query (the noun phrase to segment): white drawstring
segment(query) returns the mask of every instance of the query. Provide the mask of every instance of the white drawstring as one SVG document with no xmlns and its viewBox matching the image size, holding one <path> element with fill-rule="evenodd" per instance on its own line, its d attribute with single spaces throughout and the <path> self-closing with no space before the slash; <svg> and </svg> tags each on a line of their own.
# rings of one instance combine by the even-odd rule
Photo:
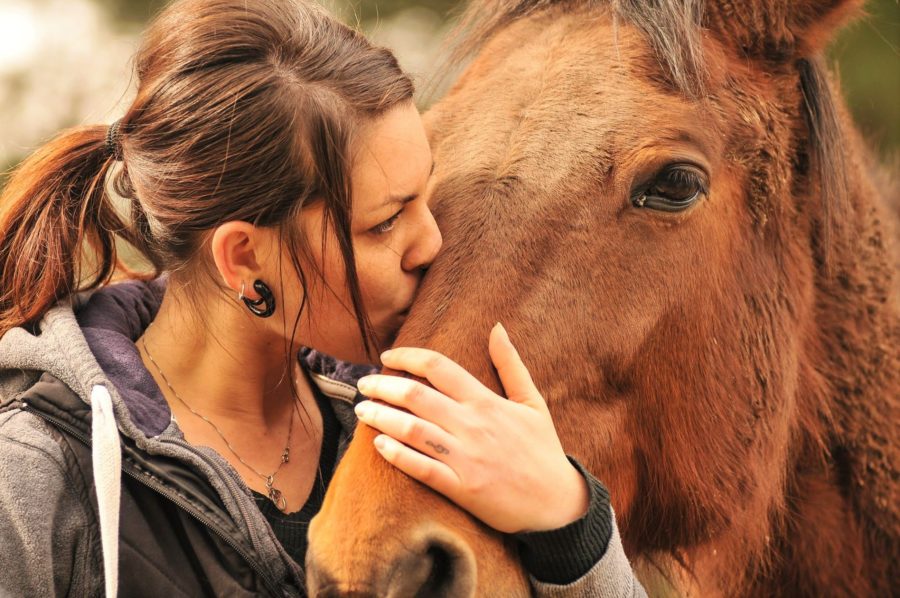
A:
<svg viewBox="0 0 900 598">
<path fill-rule="evenodd" d="M 104 386 L 98 385 L 92 388 L 91 397 L 92 423 L 92 463 L 98 506 L 105 581 L 105 594 L 107 598 L 115 597 L 117 593 L 120 495 L 121 489 L 121 447 L 110 394 Z"/>
</svg>

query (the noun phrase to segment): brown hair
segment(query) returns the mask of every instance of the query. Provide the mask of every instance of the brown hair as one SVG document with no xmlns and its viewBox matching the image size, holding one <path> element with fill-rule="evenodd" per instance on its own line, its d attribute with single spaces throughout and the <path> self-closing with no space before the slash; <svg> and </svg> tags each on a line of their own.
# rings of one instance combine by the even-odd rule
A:
<svg viewBox="0 0 900 598">
<path fill-rule="evenodd" d="M 413 85 L 389 50 L 371 45 L 361 34 L 341 24 L 315 6 L 301 0 L 178 0 L 163 11 L 149 28 L 136 58 L 137 96 L 118 126 L 122 168 L 112 169 L 117 159 L 107 150 L 105 126 L 82 127 L 65 132 L 32 155 L 13 174 L 0 200 L 0 332 L 35 321 L 62 297 L 106 283 L 121 266 L 116 247 L 117 236 L 134 245 L 159 271 L 192 271 L 206 233 L 222 223 L 237 220 L 279 228 L 304 287 L 307 278 L 300 266 L 300 257 L 309 247 L 296 226 L 299 209 L 313 201 L 325 201 L 326 227 L 333 226 L 340 245 L 354 310 L 367 351 L 371 349 L 371 330 L 362 305 L 349 226 L 351 215 L 350 171 L 352 138 L 361 120 L 374 118 L 413 96 Z M 127 219 L 118 214 L 105 187 L 109 175 L 118 194 L 130 201 Z M 86 277 L 85 263 L 93 264 Z"/>
</svg>

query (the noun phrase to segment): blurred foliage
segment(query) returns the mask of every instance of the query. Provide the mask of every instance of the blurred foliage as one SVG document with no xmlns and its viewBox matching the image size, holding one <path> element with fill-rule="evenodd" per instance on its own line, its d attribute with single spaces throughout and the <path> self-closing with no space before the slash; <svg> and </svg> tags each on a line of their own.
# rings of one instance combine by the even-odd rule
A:
<svg viewBox="0 0 900 598">
<path fill-rule="evenodd" d="M 380 0 L 376 1 L 353 0 L 346 2 L 352 13 L 357 15 L 361 21 L 369 21 L 376 20 L 381 17 L 387 17 L 414 4 L 424 4 L 420 2 L 412 2 L 408 0 Z M 456 0 L 433 0 L 426 3 L 429 8 L 448 18 L 460 10 L 463 3 Z"/>
<path fill-rule="evenodd" d="M 900 149 L 900 3 L 896 0 L 875 0 L 867 3 L 868 16 L 846 28 L 831 47 L 830 55 L 836 62 L 835 68 L 839 75 L 843 93 L 858 125 L 873 145 L 884 154 L 897 154 Z"/>
<path fill-rule="evenodd" d="M 366 22 L 375 21 L 381 17 L 388 17 L 408 7 L 418 5 L 425 5 L 439 14 L 449 16 L 454 9 L 461 4 L 456 0 L 433 0 L 428 2 L 405 0 L 319 0 L 329 6 L 337 6 L 346 14 L 355 16 L 358 20 Z M 98 4 L 107 8 L 114 19 L 124 23 L 133 24 L 143 24 L 165 4 L 167 0 L 96 0 Z"/>
<path fill-rule="evenodd" d="M 167 3 L 166 0 L 96 0 L 97 4 L 107 9 L 113 20 L 120 23 L 130 25 L 142 25 L 148 21 Z"/>
</svg>

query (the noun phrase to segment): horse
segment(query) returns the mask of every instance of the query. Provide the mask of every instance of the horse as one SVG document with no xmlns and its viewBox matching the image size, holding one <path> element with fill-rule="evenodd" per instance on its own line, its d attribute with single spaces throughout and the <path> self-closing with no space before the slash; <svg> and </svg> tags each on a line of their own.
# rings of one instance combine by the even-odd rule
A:
<svg viewBox="0 0 900 598">
<path fill-rule="evenodd" d="M 546 399 L 565 449 L 608 486 L 626 554 L 650 595 L 896 595 L 900 569 L 900 303 L 897 189 L 856 131 L 822 56 L 833 33 L 862 9 L 858 0 L 653 0 L 473 0 L 464 13 L 455 56 L 471 59 L 450 90 L 425 116 L 436 164 L 429 200 L 445 240 L 395 344 L 432 348 L 454 359 L 499 393 L 502 389 L 487 352 L 487 335 L 494 322 L 503 322 Z M 447 500 L 393 469 L 372 449 L 373 430 L 360 425 L 311 527 L 307 574 L 311 596 L 527 596 L 531 592 L 512 540 L 487 528 Z"/>
</svg>

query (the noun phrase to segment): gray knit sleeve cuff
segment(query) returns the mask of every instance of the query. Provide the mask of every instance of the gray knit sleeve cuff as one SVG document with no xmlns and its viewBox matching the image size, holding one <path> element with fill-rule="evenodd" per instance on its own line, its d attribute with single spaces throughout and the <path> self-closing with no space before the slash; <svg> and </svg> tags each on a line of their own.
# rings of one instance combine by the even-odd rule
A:
<svg viewBox="0 0 900 598">
<path fill-rule="evenodd" d="M 581 577 L 570 584 L 554 584 L 542 582 L 532 576 L 531 581 L 535 598 L 646 598 L 648 594 L 635 576 L 623 549 L 613 513 L 612 518 L 612 533 L 605 553 L 602 558 Z"/>
<path fill-rule="evenodd" d="M 549 531 L 521 533 L 514 535 L 519 545 L 520 557 L 524 566 L 531 576 L 543 582 L 557 584 L 567 584 L 579 579 L 605 555 L 612 533 L 613 524 L 609 493 L 603 484 L 588 472 L 573 458 L 568 458 L 586 480 L 589 491 L 589 505 L 587 513 L 579 519 L 561 528 Z"/>
</svg>

